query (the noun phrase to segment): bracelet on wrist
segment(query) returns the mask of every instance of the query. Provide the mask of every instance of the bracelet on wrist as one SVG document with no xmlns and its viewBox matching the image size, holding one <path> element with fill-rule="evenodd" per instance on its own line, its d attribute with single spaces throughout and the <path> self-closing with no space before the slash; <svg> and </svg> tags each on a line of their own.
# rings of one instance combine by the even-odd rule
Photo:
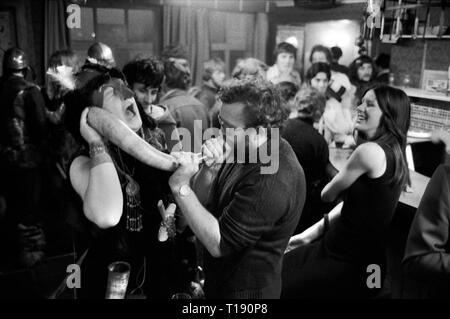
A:
<svg viewBox="0 0 450 319">
<path fill-rule="evenodd" d="M 101 154 L 107 153 L 107 149 L 106 145 L 102 142 L 97 142 L 93 143 L 90 143 L 89 146 L 89 154 L 90 158 L 93 158 L 98 155 Z"/>
</svg>

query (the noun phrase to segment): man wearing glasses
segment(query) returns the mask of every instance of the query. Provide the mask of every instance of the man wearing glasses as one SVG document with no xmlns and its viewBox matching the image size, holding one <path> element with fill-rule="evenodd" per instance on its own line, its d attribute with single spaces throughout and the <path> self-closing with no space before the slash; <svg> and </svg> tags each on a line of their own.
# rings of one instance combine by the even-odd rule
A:
<svg viewBox="0 0 450 319">
<path fill-rule="evenodd" d="M 276 134 L 276 130 L 286 117 L 282 109 L 279 93 L 273 85 L 267 82 L 252 80 L 233 80 L 223 87 L 218 96 L 222 104 L 219 119 L 223 135 L 205 142 L 202 149 L 204 161 L 199 171 L 199 155 L 190 153 L 172 153 L 181 164 L 171 177 L 169 183 L 178 205 L 192 230 L 206 249 L 204 256 L 205 276 L 205 292 L 207 298 L 279 298 L 281 287 L 281 269 L 283 252 L 297 224 L 303 207 L 306 189 L 303 170 L 288 143 Z M 271 147 L 271 152 L 278 152 L 278 170 L 272 174 L 262 174 L 263 163 L 257 155 L 255 162 L 251 160 L 254 153 L 267 146 Z M 204 179 L 213 181 L 210 185 L 202 187 L 210 194 L 208 200 L 202 200 L 204 207 L 198 197 L 204 195 L 199 189 L 198 184 Z M 242 145 L 245 152 L 244 161 L 239 159 L 239 149 Z"/>
</svg>

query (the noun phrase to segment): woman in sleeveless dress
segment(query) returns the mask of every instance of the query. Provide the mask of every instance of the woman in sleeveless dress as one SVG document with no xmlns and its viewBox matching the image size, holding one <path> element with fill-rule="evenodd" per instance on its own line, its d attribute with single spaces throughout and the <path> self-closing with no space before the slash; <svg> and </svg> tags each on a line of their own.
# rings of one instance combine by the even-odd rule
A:
<svg viewBox="0 0 450 319">
<path fill-rule="evenodd" d="M 342 170 L 324 188 L 321 195 L 323 201 L 330 202 L 340 198 L 344 200 L 320 221 L 302 233 L 291 238 L 284 260 L 282 298 L 364 298 L 373 296 L 380 292 L 386 269 L 386 250 L 388 231 L 392 219 L 401 193 L 409 177 L 405 154 L 406 136 L 410 121 L 410 106 L 408 98 L 404 92 L 398 89 L 386 86 L 378 86 L 370 89 L 365 93 L 361 104 L 357 109 L 357 118 L 355 126 L 359 144 Z M 376 272 L 373 278 L 369 276 Z"/>
</svg>

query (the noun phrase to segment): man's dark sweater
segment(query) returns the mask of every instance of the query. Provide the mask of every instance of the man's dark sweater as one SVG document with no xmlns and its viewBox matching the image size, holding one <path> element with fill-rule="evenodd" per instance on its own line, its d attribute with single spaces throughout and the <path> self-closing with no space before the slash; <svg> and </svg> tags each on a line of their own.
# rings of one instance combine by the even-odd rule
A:
<svg viewBox="0 0 450 319">
<path fill-rule="evenodd" d="M 265 165 L 260 163 L 248 164 L 224 164 L 220 170 L 214 184 L 213 196 L 209 210 L 218 218 L 221 236 L 220 249 L 223 257 L 214 258 L 206 252 L 205 257 L 206 284 L 205 291 L 208 298 L 279 298 L 281 289 L 281 272 L 283 255 L 289 239 L 293 233 L 301 214 L 304 203 L 306 191 L 303 169 L 298 162 L 292 149 L 285 140 L 280 139 L 279 156 L 279 170 L 273 174 L 261 174 L 261 167 Z"/>
</svg>

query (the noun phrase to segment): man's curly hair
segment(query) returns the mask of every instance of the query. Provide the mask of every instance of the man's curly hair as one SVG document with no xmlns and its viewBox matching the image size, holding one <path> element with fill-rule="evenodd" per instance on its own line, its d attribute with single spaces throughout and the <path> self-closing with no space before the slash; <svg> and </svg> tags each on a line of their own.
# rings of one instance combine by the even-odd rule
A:
<svg viewBox="0 0 450 319">
<path fill-rule="evenodd" d="M 249 120 L 248 127 L 260 127 L 272 128 L 281 127 L 287 118 L 287 115 L 282 106 L 282 101 L 279 89 L 274 85 L 266 80 L 252 79 L 233 79 L 226 82 L 219 93 L 219 98 L 222 102 L 227 104 L 242 103 L 246 106 L 246 110 Z"/>
</svg>

